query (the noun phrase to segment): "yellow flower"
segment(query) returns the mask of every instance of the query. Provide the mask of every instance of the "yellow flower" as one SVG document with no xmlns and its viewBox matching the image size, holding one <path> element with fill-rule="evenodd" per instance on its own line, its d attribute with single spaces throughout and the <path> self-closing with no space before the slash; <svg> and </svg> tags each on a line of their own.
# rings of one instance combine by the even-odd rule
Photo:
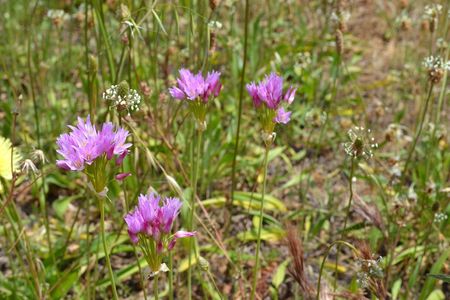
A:
<svg viewBox="0 0 450 300">
<path fill-rule="evenodd" d="M 2 177 L 7 180 L 11 180 L 12 178 L 11 165 L 12 165 L 14 171 L 16 171 L 17 170 L 19 166 L 19 162 L 21 158 L 18 152 L 14 148 L 13 160 L 13 164 L 11 164 L 11 146 L 12 146 L 10 140 L 0 136 L 0 177 Z"/>
</svg>

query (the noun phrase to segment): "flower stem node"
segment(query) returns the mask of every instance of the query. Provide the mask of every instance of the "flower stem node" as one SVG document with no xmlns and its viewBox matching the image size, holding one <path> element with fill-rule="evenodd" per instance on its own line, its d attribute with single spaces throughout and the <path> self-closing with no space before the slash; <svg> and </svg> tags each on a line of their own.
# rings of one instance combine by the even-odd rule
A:
<svg viewBox="0 0 450 300">
<path fill-rule="evenodd" d="M 152 271 L 149 275 L 150 279 L 151 278 L 161 273 L 165 273 L 169 271 L 170 271 L 170 270 L 166 264 L 164 263 L 163 262 L 160 266 L 159 270 L 155 272 Z"/>
<path fill-rule="evenodd" d="M 262 133 L 262 138 L 266 146 L 268 146 L 268 147 L 272 145 L 276 138 L 276 132 L 268 133 L 264 131 Z"/>
<path fill-rule="evenodd" d="M 201 121 L 197 121 L 196 126 L 197 126 L 197 130 L 204 132 L 206 130 L 207 126 L 207 124 L 205 120 L 204 119 L 201 123 Z"/>
</svg>

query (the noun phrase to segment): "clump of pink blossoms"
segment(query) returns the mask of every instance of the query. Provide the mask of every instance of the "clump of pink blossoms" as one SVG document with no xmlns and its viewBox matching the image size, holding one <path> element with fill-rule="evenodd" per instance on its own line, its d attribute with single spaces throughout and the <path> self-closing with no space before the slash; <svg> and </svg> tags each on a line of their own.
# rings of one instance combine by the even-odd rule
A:
<svg viewBox="0 0 450 300">
<path fill-rule="evenodd" d="M 276 124 L 287 124 L 290 120 L 291 112 L 286 111 L 285 107 L 291 104 L 295 97 L 296 88 L 290 87 L 283 95 L 283 78 L 272 72 L 270 75 L 266 75 L 263 81 L 256 83 L 252 82 L 246 86 L 247 90 L 253 101 L 254 107 L 257 109 L 264 132 L 268 135 L 268 139 L 272 139 L 274 134 L 273 132 Z"/>
<path fill-rule="evenodd" d="M 121 164 L 128 153 L 131 143 L 125 143 L 129 134 L 128 131 L 122 128 L 115 128 L 113 124 L 109 122 L 102 125 L 101 130 L 99 130 L 91 123 L 89 115 L 85 121 L 79 116 L 77 126 L 68 126 L 72 132 L 61 134 L 57 140 L 58 149 L 57 152 L 64 158 L 56 162 L 57 166 L 65 170 L 82 171 L 87 175 L 96 192 L 100 193 L 104 192 L 108 181 L 115 175 L 114 171 L 118 169 L 117 166 Z M 123 180 L 130 173 L 123 173 L 116 176 L 116 180 Z M 115 163 L 110 164 L 111 160 Z"/>
<path fill-rule="evenodd" d="M 197 232 L 178 231 L 171 235 L 171 230 L 174 222 L 180 212 L 182 204 L 178 198 L 170 198 L 166 197 L 163 199 L 155 193 L 147 195 L 140 195 L 138 199 L 138 204 L 135 209 L 124 217 L 128 227 L 128 233 L 133 243 L 140 246 L 147 262 L 152 271 L 156 273 L 160 270 L 162 261 L 167 252 L 173 249 L 178 238 L 190 237 L 194 236 Z"/>
<path fill-rule="evenodd" d="M 201 129 L 205 129 L 206 125 L 206 116 L 207 108 L 211 98 L 217 98 L 223 85 L 220 82 L 220 77 L 221 73 L 216 71 L 209 72 L 206 76 L 203 76 L 201 72 L 194 74 L 190 71 L 186 69 L 179 69 L 179 78 L 177 78 L 177 86 L 169 87 L 169 92 L 173 98 L 180 100 L 186 100 Z"/>
</svg>

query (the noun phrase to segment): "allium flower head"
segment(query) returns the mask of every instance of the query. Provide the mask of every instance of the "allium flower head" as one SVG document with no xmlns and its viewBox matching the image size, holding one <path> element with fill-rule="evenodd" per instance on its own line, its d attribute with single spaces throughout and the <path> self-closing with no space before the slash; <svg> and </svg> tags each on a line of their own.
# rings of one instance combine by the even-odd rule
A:
<svg viewBox="0 0 450 300">
<path fill-rule="evenodd" d="M 127 223 L 129 236 L 133 243 L 140 245 L 149 265 L 154 272 L 158 271 L 163 257 L 166 252 L 172 250 L 178 238 L 191 237 L 195 235 L 195 232 L 179 231 L 172 235 L 170 234 L 174 222 L 180 212 L 182 204 L 178 198 L 163 198 L 154 193 L 146 195 L 140 195 L 138 199 L 138 205 L 134 210 L 125 216 L 125 222 Z"/>
<path fill-rule="evenodd" d="M 10 140 L 0 136 L 0 176 L 7 180 L 12 180 L 12 173 L 17 171 L 19 167 L 19 163 L 21 159 L 21 157 L 15 148 L 14 148 L 12 157 L 11 155 L 11 149 L 12 145 Z M 11 164 L 11 157 L 13 162 Z M 12 170 L 11 168 L 12 165 Z"/>
<path fill-rule="evenodd" d="M 191 110 L 199 123 L 204 123 L 205 121 L 207 105 L 210 99 L 218 97 L 222 86 L 220 82 L 220 77 L 221 73 L 216 71 L 209 72 L 206 76 L 203 76 L 201 72 L 194 74 L 189 70 L 185 69 L 179 69 L 179 77 L 177 80 L 177 86 L 169 87 L 169 92 L 173 98 L 180 100 L 184 100 L 188 101 Z"/>
<path fill-rule="evenodd" d="M 98 130 L 90 121 L 89 115 L 85 122 L 82 118 L 78 118 L 77 126 L 69 126 L 71 132 L 60 135 L 57 140 L 58 149 L 57 152 L 64 158 L 56 162 L 57 166 L 65 170 L 80 171 L 84 171 L 88 176 L 97 192 L 103 191 L 106 185 L 107 176 L 106 167 L 109 161 L 115 158 L 115 165 L 120 165 L 127 154 L 132 144 L 125 142 L 129 132 L 122 128 L 115 129 L 113 124 L 108 122 L 103 124 L 101 130 Z"/>
<path fill-rule="evenodd" d="M 289 105 L 294 101 L 296 88 L 290 87 L 283 95 L 283 78 L 272 72 L 270 75 L 266 75 L 263 81 L 256 83 L 252 82 L 246 86 L 247 90 L 253 101 L 254 106 L 257 110 L 264 130 L 267 134 L 271 135 L 275 127 L 275 123 L 286 124 L 290 121 L 291 112 L 286 111 L 282 105 L 285 104 L 285 106 Z"/>
<path fill-rule="evenodd" d="M 141 102 L 141 97 L 136 90 L 130 89 L 128 83 L 125 81 L 123 81 L 117 85 L 113 85 L 104 92 L 102 96 L 104 100 L 108 102 L 110 106 L 115 108 L 119 111 L 127 111 L 129 116 L 133 112 L 139 111 L 139 107 Z"/>
<path fill-rule="evenodd" d="M 366 159 L 372 158 L 373 154 L 372 149 L 378 147 L 378 143 L 374 143 L 374 139 L 371 135 L 371 130 L 366 128 L 362 127 L 355 126 L 355 127 L 351 129 L 347 132 L 350 141 L 344 144 L 344 149 L 348 155 L 354 158 L 358 158 L 362 157 Z"/>
</svg>

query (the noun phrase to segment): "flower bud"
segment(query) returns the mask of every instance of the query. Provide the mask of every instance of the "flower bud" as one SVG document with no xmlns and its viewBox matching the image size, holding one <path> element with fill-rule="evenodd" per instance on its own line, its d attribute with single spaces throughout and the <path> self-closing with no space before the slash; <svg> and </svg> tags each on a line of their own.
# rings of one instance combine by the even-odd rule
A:
<svg viewBox="0 0 450 300">
<path fill-rule="evenodd" d="M 343 52 L 343 35 L 341 30 L 340 29 L 336 29 L 335 34 L 336 51 L 339 56 L 341 56 Z"/>
<path fill-rule="evenodd" d="M 209 269 L 209 263 L 206 259 L 201 256 L 199 256 L 199 264 L 200 268 L 204 271 L 208 271 Z"/>
</svg>

